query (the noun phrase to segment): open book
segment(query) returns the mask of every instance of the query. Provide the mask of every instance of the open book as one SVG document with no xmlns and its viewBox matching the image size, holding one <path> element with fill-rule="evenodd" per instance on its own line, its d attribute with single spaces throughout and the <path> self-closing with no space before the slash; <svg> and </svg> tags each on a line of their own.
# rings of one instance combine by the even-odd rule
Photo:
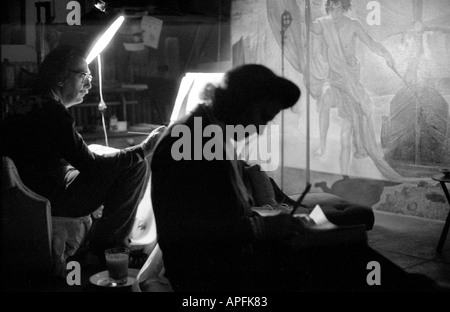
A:
<svg viewBox="0 0 450 312">
<path fill-rule="evenodd" d="M 307 247 L 327 246 L 359 244 L 367 244 L 367 233 L 364 225 L 344 226 L 339 226 L 330 222 L 326 217 L 319 205 L 316 205 L 309 215 L 307 214 L 294 214 L 294 217 L 298 218 L 304 222 L 306 230 L 291 241 L 291 245 L 293 249 L 299 249 Z"/>
</svg>

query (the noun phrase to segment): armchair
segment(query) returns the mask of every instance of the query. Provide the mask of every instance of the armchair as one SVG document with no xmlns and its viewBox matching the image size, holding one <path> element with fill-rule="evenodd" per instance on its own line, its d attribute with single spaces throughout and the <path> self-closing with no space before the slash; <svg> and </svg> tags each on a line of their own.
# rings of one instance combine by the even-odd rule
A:
<svg viewBox="0 0 450 312">
<path fill-rule="evenodd" d="M 83 242 L 92 224 L 92 220 L 90 215 L 78 218 L 52 217 L 50 200 L 37 194 L 27 187 L 22 181 L 13 160 L 7 156 L 2 156 L 2 244 L 2 272 L 26 274 L 38 274 L 42 276 L 50 276 L 54 275 L 65 276 L 66 259 L 77 251 Z"/>
<path fill-rule="evenodd" d="M 93 214 L 78 218 L 58 217 L 51 216 L 51 205 L 48 199 L 35 193 L 24 184 L 12 159 L 6 156 L 2 156 L 2 236 L 1 248 L 2 254 L 2 272 L 18 273 L 26 275 L 32 273 L 41 276 L 58 276 L 65 277 L 66 271 L 66 260 L 75 254 L 82 247 L 91 228 L 93 221 L 92 217 L 97 218 L 101 217 L 102 206 Z M 150 184 L 148 183 L 144 197 L 140 203 L 132 231 L 131 239 L 133 248 L 144 248 L 145 253 L 151 253 L 156 241 L 156 227 L 150 200 Z M 116 151 L 117 149 L 96 144 L 90 144 L 89 149 L 95 153 L 102 154 Z"/>
</svg>

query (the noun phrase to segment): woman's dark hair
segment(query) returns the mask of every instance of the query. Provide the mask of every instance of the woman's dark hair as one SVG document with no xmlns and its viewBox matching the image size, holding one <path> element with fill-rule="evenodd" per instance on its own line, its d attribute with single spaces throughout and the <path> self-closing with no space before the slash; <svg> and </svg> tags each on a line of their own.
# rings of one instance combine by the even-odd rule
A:
<svg viewBox="0 0 450 312">
<path fill-rule="evenodd" d="M 336 4 L 340 2 L 342 5 L 343 10 L 346 12 L 350 10 L 352 5 L 351 0 L 326 0 L 325 5 L 325 10 L 327 14 L 329 14 L 331 6 L 332 3 Z"/>
<path fill-rule="evenodd" d="M 214 109 L 225 121 L 234 116 L 247 116 L 254 113 L 254 110 L 261 105 L 267 105 L 270 100 L 279 100 L 283 109 L 291 107 L 297 102 L 300 96 L 301 92 L 297 85 L 281 76 L 277 76 L 271 69 L 259 64 L 245 64 L 232 69 L 225 74 L 219 86 L 214 89 L 213 103 Z"/>
<path fill-rule="evenodd" d="M 69 66 L 75 59 L 85 59 L 85 55 L 81 49 L 68 45 L 61 45 L 54 49 L 46 56 L 39 69 L 35 86 L 36 91 L 48 91 L 53 88 L 66 79 L 69 70 Z"/>
</svg>

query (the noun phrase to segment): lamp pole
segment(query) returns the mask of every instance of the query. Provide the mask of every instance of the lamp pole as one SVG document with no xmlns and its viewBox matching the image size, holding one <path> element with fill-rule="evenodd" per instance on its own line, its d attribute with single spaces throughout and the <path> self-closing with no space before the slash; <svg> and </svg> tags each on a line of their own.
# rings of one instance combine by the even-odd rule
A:
<svg viewBox="0 0 450 312">
<path fill-rule="evenodd" d="M 102 90 L 102 72 L 101 53 L 99 53 L 97 57 L 98 66 L 99 86 L 99 93 L 100 99 L 98 108 L 101 113 L 102 117 L 102 122 L 105 138 L 105 143 L 108 148 L 108 142 L 108 138 L 107 133 L 104 113 L 107 108 L 106 104 L 103 99 Z"/>
<path fill-rule="evenodd" d="M 99 109 L 102 115 L 102 121 L 105 138 L 106 147 L 108 143 L 107 133 L 104 115 L 104 112 L 107 108 L 102 95 L 102 75 L 101 58 L 100 53 L 104 50 L 120 27 L 124 21 L 125 17 L 120 15 L 108 28 L 95 43 L 88 55 L 86 59 L 87 64 L 90 64 L 93 60 L 93 59 L 97 58 L 98 64 L 99 86 L 99 92 L 100 96 Z"/>
</svg>

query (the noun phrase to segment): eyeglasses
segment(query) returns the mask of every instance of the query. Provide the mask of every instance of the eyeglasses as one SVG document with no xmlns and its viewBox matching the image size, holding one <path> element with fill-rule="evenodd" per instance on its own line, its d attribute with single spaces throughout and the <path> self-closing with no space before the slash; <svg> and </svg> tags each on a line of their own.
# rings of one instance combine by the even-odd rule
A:
<svg viewBox="0 0 450 312">
<path fill-rule="evenodd" d="M 88 78 L 89 82 L 92 82 L 93 78 L 93 77 L 90 73 L 81 71 L 77 71 L 69 69 L 69 71 L 73 72 L 74 73 L 81 74 L 83 75 L 82 82 L 84 84 Z"/>
</svg>

